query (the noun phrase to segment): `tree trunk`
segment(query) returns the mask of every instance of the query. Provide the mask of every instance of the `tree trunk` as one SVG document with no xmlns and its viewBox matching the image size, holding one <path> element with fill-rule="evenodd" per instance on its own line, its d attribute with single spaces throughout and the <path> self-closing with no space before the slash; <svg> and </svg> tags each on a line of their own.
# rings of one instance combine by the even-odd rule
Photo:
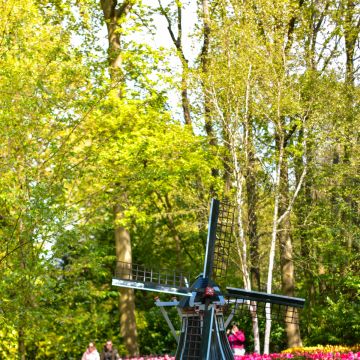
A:
<svg viewBox="0 0 360 360">
<path fill-rule="evenodd" d="M 211 110 L 210 104 L 209 97 L 207 93 L 207 86 L 206 75 L 208 72 L 209 52 L 210 32 L 210 15 L 209 4 L 208 0 L 202 0 L 203 24 L 203 37 L 204 35 L 203 45 L 201 53 L 201 67 L 203 79 L 202 81 L 203 83 L 204 105 L 205 123 L 205 130 L 209 138 L 210 144 L 216 143 L 215 137 L 213 133 L 213 126 L 211 118 Z"/>
<path fill-rule="evenodd" d="M 210 11 L 209 4 L 208 0 L 202 0 L 203 27 L 203 44 L 200 57 L 202 76 L 202 85 L 204 101 L 204 111 L 205 129 L 208 139 L 209 143 L 211 147 L 215 147 L 217 144 L 217 140 L 211 115 L 211 102 L 209 94 L 208 87 L 207 75 L 209 71 L 209 56 L 210 34 L 211 30 L 210 25 L 211 22 L 210 17 Z M 214 177 L 219 176 L 219 170 L 214 168 L 211 170 Z"/>
<path fill-rule="evenodd" d="M 224 130 L 227 134 L 229 151 L 230 151 L 233 170 L 233 176 L 235 181 L 237 214 L 237 221 L 238 235 L 236 243 L 238 255 L 240 262 L 243 280 L 245 289 L 250 291 L 252 288 L 250 274 L 248 267 L 247 252 L 247 246 L 244 228 L 243 210 L 244 204 L 244 175 L 238 155 L 238 151 L 241 137 L 240 122 L 236 120 L 233 124 L 228 116 L 222 116 L 224 123 Z M 258 317 L 256 312 L 256 308 L 252 302 L 248 303 L 251 318 L 252 316 L 252 323 L 254 339 L 254 350 L 256 353 L 260 353 L 260 342 Z M 248 117 L 248 102 L 247 100 L 246 105 L 245 117 Z M 246 94 L 248 100 L 250 91 L 250 86 L 248 86 Z M 245 134 L 243 141 L 245 145 L 247 142 Z"/>
<path fill-rule="evenodd" d="M 126 0 L 119 4 L 118 4 L 117 0 L 101 0 L 101 7 L 103 11 L 105 23 L 106 23 L 108 36 L 108 57 L 111 75 L 113 80 L 116 75 L 121 69 L 122 65 L 121 50 L 121 23 L 126 17 L 136 0 Z"/>
<path fill-rule="evenodd" d="M 124 0 L 121 4 L 116 0 L 101 0 L 100 2 L 107 28 L 108 38 L 108 55 L 110 76 L 112 81 L 119 86 L 119 97 L 122 98 L 122 88 L 124 84 L 124 75 L 122 69 L 122 58 L 121 39 L 122 25 L 136 0 Z M 119 295 L 120 327 L 120 333 L 124 341 L 125 346 L 129 355 L 136 355 L 139 353 L 138 346 L 136 325 L 135 316 L 135 303 L 133 290 L 129 289 L 119 289 Z M 130 235 L 128 231 L 120 225 L 123 217 L 123 207 L 118 203 L 114 208 L 114 218 L 116 257 L 117 261 L 132 263 Z"/>
<path fill-rule="evenodd" d="M 176 36 L 173 28 L 172 19 L 168 12 L 162 5 L 160 0 L 159 0 L 160 10 L 165 17 L 168 23 L 168 30 L 173 43 L 177 50 L 177 54 L 182 65 L 181 84 L 181 98 L 183 111 L 184 121 L 187 126 L 192 126 L 191 114 L 190 109 L 190 102 L 188 96 L 188 80 L 189 66 L 183 50 L 182 39 L 183 32 L 182 31 L 182 3 L 176 0 L 177 14 L 177 36 Z"/>
<path fill-rule="evenodd" d="M 260 265 L 257 230 L 257 220 L 256 211 L 257 195 L 255 169 L 255 158 L 252 127 L 250 106 L 251 102 L 251 85 L 252 65 L 250 65 L 246 84 L 245 109 L 244 118 L 244 135 L 243 140 L 246 160 L 245 163 L 245 181 L 247 193 L 247 205 L 248 229 L 250 248 L 250 275 L 247 271 L 246 275 L 248 279 L 249 286 L 248 290 L 253 290 L 254 283 L 258 290 L 260 287 Z M 251 314 L 254 339 L 254 352 L 260 353 L 260 338 L 258 317 L 256 311 L 256 305 L 250 304 L 250 310 Z M 244 243 L 245 245 L 243 250 L 246 254 L 247 249 L 244 238 Z"/>
<path fill-rule="evenodd" d="M 27 298 L 30 294 L 26 292 L 27 288 L 27 282 L 25 278 L 24 279 L 25 274 L 25 270 L 27 266 L 26 262 L 26 258 L 27 252 L 25 248 L 26 244 L 23 237 L 25 231 L 22 216 L 20 216 L 18 221 L 19 231 L 18 237 L 19 247 L 19 260 L 21 271 L 23 272 L 21 280 L 20 287 L 22 288 L 22 292 L 19 292 L 19 296 L 21 297 L 21 301 L 23 313 L 20 319 L 19 325 L 18 336 L 18 352 L 19 360 L 26 360 L 26 346 L 25 342 L 26 322 L 27 302 Z"/>
<path fill-rule="evenodd" d="M 290 217 L 290 213 L 287 214 L 279 225 L 278 235 L 280 247 L 280 257 L 282 286 L 282 293 L 287 296 L 294 296 L 295 281 L 294 276 L 293 251 L 290 230 L 291 226 Z M 280 170 L 279 203 L 279 213 L 283 215 L 286 211 L 290 200 L 289 194 L 288 171 L 288 160 L 285 152 Z M 298 347 L 302 345 L 299 326 L 297 320 L 293 323 L 286 322 L 285 325 L 287 337 L 288 347 Z M 293 309 L 288 307 L 286 316 L 291 317 Z M 296 311 L 294 316 L 298 316 Z"/>
<path fill-rule="evenodd" d="M 25 340 L 25 336 L 23 328 L 18 331 L 18 348 L 19 360 L 25 360 L 26 358 L 26 353 Z"/>
<path fill-rule="evenodd" d="M 284 288 L 286 283 L 286 291 L 290 292 L 294 287 L 293 264 L 291 239 L 289 235 L 289 219 L 287 220 L 292 208 L 294 202 L 301 188 L 302 183 L 305 176 L 307 167 L 305 167 L 301 175 L 291 200 L 288 191 L 288 181 L 287 172 L 288 166 L 285 146 L 290 135 L 284 133 L 284 125 L 281 120 L 277 124 L 278 130 L 275 135 L 277 154 L 278 157 L 274 187 L 274 203 L 273 224 L 270 251 L 269 254 L 269 262 L 267 284 L 267 293 L 272 293 L 272 288 L 273 272 L 275 260 L 276 244 L 277 237 L 282 243 L 280 247 L 281 255 L 281 267 L 285 275 L 282 276 L 283 284 Z M 266 304 L 266 320 L 265 327 L 264 350 L 265 355 L 269 353 L 271 326 L 271 308 L 270 304 Z M 287 335 L 292 338 L 289 342 L 294 342 L 299 331 L 296 327 L 292 328 L 292 324 L 287 324 Z M 280 229 L 287 232 L 287 235 L 278 235 Z M 281 223 L 285 220 L 285 225 Z M 280 216 L 280 207 L 282 211 Z M 279 236 L 283 236 L 282 240 Z"/>
<path fill-rule="evenodd" d="M 246 100 L 244 117 L 244 121 L 240 121 L 241 117 L 237 114 L 233 117 L 229 115 L 228 111 L 230 107 L 224 109 L 220 106 L 216 94 L 212 93 L 211 101 L 216 114 L 222 121 L 223 134 L 225 141 L 225 145 L 228 151 L 225 164 L 227 164 L 226 169 L 232 169 L 234 183 L 237 215 L 237 227 L 236 248 L 245 289 L 252 290 L 251 280 L 248 262 L 247 245 L 244 227 L 244 204 L 245 200 L 244 191 L 245 178 L 244 174 L 246 170 L 244 170 L 245 166 L 241 159 L 239 149 L 246 152 L 248 148 L 248 138 L 247 131 L 244 129 L 249 118 L 250 87 L 251 69 L 250 65 L 246 93 Z M 260 342 L 258 318 L 254 304 L 250 302 L 247 303 L 252 318 L 252 322 L 254 339 L 254 348 L 255 352 L 260 353 Z"/>
<path fill-rule="evenodd" d="M 353 0 L 347 0 L 346 3 L 345 17 L 344 32 L 345 43 L 346 65 L 346 76 L 345 81 L 348 86 L 353 87 L 355 82 L 354 63 L 354 58 L 356 42 L 357 42 L 360 28 L 360 23 L 356 17 L 356 2 Z"/>
<path fill-rule="evenodd" d="M 188 64 L 186 60 L 183 61 L 183 66 L 181 84 L 181 94 L 182 104 L 184 119 L 186 125 L 190 126 L 192 125 L 190 109 L 190 104 L 188 96 L 188 87 L 187 83 L 188 75 Z"/>
<path fill-rule="evenodd" d="M 236 184 L 236 192 L 237 218 L 237 222 L 239 235 L 237 241 L 237 250 L 240 261 L 244 284 L 244 289 L 251 291 L 251 280 L 247 262 L 247 247 L 244 229 L 243 218 L 243 207 L 244 201 L 243 188 L 244 178 L 237 154 L 237 142 L 234 136 L 236 136 L 236 131 L 230 138 L 230 146 L 234 170 L 234 177 Z M 260 346 L 259 325 L 257 313 L 253 303 L 249 302 L 249 309 L 252 319 L 252 323 L 254 339 L 254 350 L 256 353 L 260 353 Z"/>
<path fill-rule="evenodd" d="M 276 172 L 275 182 L 274 187 L 274 206 L 273 217 L 272 232 L 270 248 L 269 255 L 269 260 L 267 280 L 267 293 L 272 293 L 272 284 L 274 264 L 275 260 L 276 242 L 278 227 L 279 203 L 279 194 L 280 174 L 280 170 L 282 166 L 283 157 L 284 153 L 283 144 L 282 138 L 281 137 L 280 142 L 281 145 L 278 154 L 278 162 Z M 268 302 L 265 309 L 266 315 L 264 342 L 264 347 L 263 354 L 269 354 L 270 345 L 271 325 L 272 325 L 271 318 L 271 307 Z"/>
<path fill-rule="evenodd" d="M 119 293 L 120 326 L 120 334 L 124 340 L 124 344 L 130 356 L 135 356 L 139 355 L 136 324 L 135 311 L 134 290 L 130 289 L 120 288 Z M 130 236 L 128 231 L 120 225 L 123 217 L 123 210 L 119 204 L 117 204 L 114 209 L 115 229 L 116 261 L 121 262 L 132 263 L 132 254 Z"/>
<path fill-rule="evenodd" d="M 314 304 L 316 291 L 313 273 L 314 271 L 312 262 L 310 260 L 311 256 L 311 252 L 316 250 L 312 245 L 312 240 L 309 234 L 309 226 L 307 218 L 311 209 L 314 205 L 314 195 L 313 197 L 314 187 L 314 142 L 308 136 L 304 140 L 304 134 L 307 130 L 303 128 L 299 131 L 298 139 L 298 143 L 304 143 L 304 153 L 297 157 L 295 161 L 295 175 L 298 184 L 299 182 L 301 174 L 307 163 L 308 169 L 307 176 L 304 182 L 304 187 L 298 203 L 296 207 L 296 211 L 297 227 L 301 230 L 299 231 L 300 245 L 300 255 L 303 262 L 302 270 L 307 296 L 306 300 L 310 310 L 304 313 L 308 316 L 307 323 L 310 323 L 312 309 Z"/>
<path fill-rule="evenodd" d="M 259 240 L 257 230 L 257 215 L 256 210 L 258 198 L 256 183 L 256 176 L 255 161 L 252 126 L 251 121 L 248 119 L 246 126 L 247 139 L 246 144 L 247 161 L 246 170 L 246 178 L 245 176 L 247 195 L 247 209 L 248 231 L 248 235 L 250 246 L 250 273 L 252 289 L 260 290 L 260 269 L 259 246 Z"/>
<path fill-rule="evenodd" d="M 346 65 L 345 77 L 347 110 L 345 126 L 344 159 L 344 163 L 349 166 L 350 166 L 354 151 L 354 144 L 359 144 L 359 138 L 357 135 L 354 139 L 354 131 L 356 115 L 354 109 L 356 109 L 355 90 L 355 72 L 354 59 L 356 44 L 358 40 L 360 28 L 360 21 L 358 20 L 357 13 L 356 2 L 352 0 L 347 0 L 346 5 L 344 32 L 345 43 Z M 350 194 L 344 198 L 348 208 L 348 214 L 342 214 L 344 224 L 348 223 L 350 227 L 358 227 L 358 204 L 353 195 Z M 347 235 L 347 246 L 350 251 L 353 249 L 355 243 L 351 234 Z M 354 178 L 348 175 L 349 183 L 354 182 Z"/>
</svg>

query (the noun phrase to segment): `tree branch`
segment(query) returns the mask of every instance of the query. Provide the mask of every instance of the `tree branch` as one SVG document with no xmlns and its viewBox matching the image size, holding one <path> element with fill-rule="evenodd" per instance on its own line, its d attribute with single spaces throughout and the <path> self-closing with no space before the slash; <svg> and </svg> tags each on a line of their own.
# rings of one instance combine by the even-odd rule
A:
<svg viewBox="0 0 360 360">
<path fill-rule="evenodd" d="M 294 194 L 286 210 L 277 220 L 277 224 L 280 224 L 283 220 L 290 212 L 291 211 L 295 200 L 300 190 L 307 171 L 307 166 L 305 166 L 303 170 L 302 174 L 300 178 Z"/>
</svg>

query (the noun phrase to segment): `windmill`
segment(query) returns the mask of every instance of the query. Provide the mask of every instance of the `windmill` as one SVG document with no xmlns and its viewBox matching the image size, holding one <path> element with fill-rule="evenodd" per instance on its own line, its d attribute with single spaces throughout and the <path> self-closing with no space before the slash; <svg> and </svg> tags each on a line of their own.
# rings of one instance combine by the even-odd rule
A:
<svg viewBox="0 0 360 360">
<path fill-rule="evenodd" d="M 112 283 L 115 286 L 165 293 L 181 297 L 180 301 L 161 302 L 158 298 L 155 303 L 159 307 L 173 334 L 178 344 L 176 355 L 176 360 L 208 359 L 215 360 L 233 360 L 234 358 L 227 339 L 226 330 L 227 326 L 236 312 L 245 311 L 256 317 L 264 310 L 269 314 L 268 308 L 271 306 L 277 309 L 272 316 L 282 317 L 286 315 L 285 322 L 297 322 L 297 308 L 302 308 L 305 303 L 304 299 L 266 293 L 230 287 L 226 287 L 226 292 L 222 292 L 216 281 L 225 278 L 227 271 L 231 246 L 234 241 L 233 235 L 235 230 L 234 208 L 216 199 L 212 199 L 209 219 L 206 249 L 203 271 L 190 286 L 188 276 L 175 272 L 155 271 L 135 264 L 123 263 L 118 263 Z M 164 308 L 168 306 L 176 306 L 181 318 L 181 327 L 180 336 L 178 336 Z M 232 310 L 225 321 L 225 311 Z"/>
</svg>

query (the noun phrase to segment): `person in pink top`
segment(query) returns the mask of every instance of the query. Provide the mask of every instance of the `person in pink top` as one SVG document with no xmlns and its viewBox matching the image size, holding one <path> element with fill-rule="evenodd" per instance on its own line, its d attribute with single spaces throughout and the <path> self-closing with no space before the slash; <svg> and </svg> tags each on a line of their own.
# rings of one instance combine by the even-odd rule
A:
<svg viewBox="0 0 360 360">
<path fill-rule="evenodd" d="M 233 324 L 231 329 L 227 331 L 229 343 L 234 355 L 235 360 L 239 359 L 240 357 L 241 356 L 245 354 L 245 349 L 244 345 L 245 339 L 245 335 L 243 331 L 239 330 L 238 326 L 235 324 Z"/>
<path fill-rule="evenodd" d="M 96 348 L 94 343 L 92 342 L 90 342 L 87 349 L 86 350 L 83 354 L 82 359 L 83 360 L 100 360 L 100 356 Z"/>
</svg>

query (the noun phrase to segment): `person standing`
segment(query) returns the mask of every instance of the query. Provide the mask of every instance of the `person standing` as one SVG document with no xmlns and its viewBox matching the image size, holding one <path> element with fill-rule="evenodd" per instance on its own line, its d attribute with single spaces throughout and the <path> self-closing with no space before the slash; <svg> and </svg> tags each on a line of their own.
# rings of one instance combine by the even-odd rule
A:
<svg viewBox="0 0 360 360">
<path fill-rule="evenodd" d="M 245 354 L 245 349 L 244 345 L 245 339 L 245 335 L 243 331 L 239 330 L 238 326 L 234 323 L 231 329 L 232 330 L 228 330 L 228 339 L 229 343 L 234 355 L 235 360 L 239 356 L 241 356 Z"/>
<path fill-rule="evenodd" d="M 90 342 L 87 349 L 86 350 L 83 354 L 82 359 L 83 360 L 100 360 L 100 357 L 98 352 L 95 346 L 95 344 L 94 342 Z"/>
<path fill-rule="evenodd" d="M 103 351 L 102 351 L 100 356 L 100 360 L 119 360 L 120 358 L 120 357 L 116 349 L 114 348 L 111 340 L 108 340 L 104 346 Z"/>
</svg>

